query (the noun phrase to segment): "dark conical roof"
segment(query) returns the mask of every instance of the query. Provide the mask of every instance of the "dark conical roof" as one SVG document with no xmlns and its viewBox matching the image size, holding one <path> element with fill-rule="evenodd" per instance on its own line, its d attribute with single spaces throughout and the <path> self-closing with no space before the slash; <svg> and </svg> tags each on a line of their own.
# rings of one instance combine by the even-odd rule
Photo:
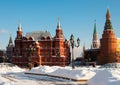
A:
<svg viewBox="0 0 120 85">
<path fill-rule="evenodd" d="M 111 10 L 107 9 L 106 18 L 106 20 L 110 20 L 110 11 Z"/>
<path fill-rule="evenodd" d="M 106 18 L 105 27 L 104 25 L 104 30 L 113 30 L 112 25 L 110 18 L 110 13 L 109 9 L 107 9 Z"/>
<path fill-rule="evenodd" d="M 13 46 L 12 37 L 10 34 L 9 42 L 8 46 Z"/>
<path fill-rule="evenodd" d="M 14 42 L 12 42 L 12 37 L 10 35 L 9 44 Z"/>
</svg>

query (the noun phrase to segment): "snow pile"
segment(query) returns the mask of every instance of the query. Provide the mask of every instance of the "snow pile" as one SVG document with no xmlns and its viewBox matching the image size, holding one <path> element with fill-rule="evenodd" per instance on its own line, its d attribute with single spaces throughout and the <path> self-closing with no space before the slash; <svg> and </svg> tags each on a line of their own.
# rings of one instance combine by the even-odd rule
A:
<svg viewBox="0 0 120 85">
<path fill-rule="evenodd" d="M 69 78 L 76 80 L 87 80 L 94 76 L 95 74 L 96 73 L 89 70 L 80 69 L 76 70 L 77 69 L 74 70 L 70 69 L 72 70 L 68 69 L 62 69 L 60 68 L 55 71 L 49 74 L 50 75 L 58 76 L 62 77 Z"/>
<path fill-rule="evenodd" d="M 100 68 L 102 69 L 98 69 L 98 71 L 94 77 L 89 80 L 88 79 L 88 83 L 87 81 L 88 85 L 120 85 L 120 69 L 116 68 Z"/>
<path fill-rule="evenodd" d="M 22 72 L 26 70 L 20 68 L 17 66 L 15 66 L 9 63 L 3 64 L 5 63 L 1 63 L 0 66 L 0 74 L 3 74 L 16 72 Z"/>
<path fill-rule="evenodd" d="M 95 70 L 96 72 L 96 68 L 92 68 L 91 66 L 90 68 L 88 67 L 89 68 L 83 67 L 79 67 L 75 69 L 73 69 L 70 67 L 65 67 L 53 66 L 49 67 L 51 66 L 39 66 L 41 67 L 37 67 L 32 69 L 28 72 L 27 73 L 43 74 L 45 74 L 53 76 L 57 76 L 67 78 L 78 80 L 87 80 L 93 77 L 96 73 Z"/>
<path fill-rule="evenodd" d="M 47 66 L 38 66 L 40 67 L 31 68 L 33 69 L 28 72 L 35 73 L 45 74 L 53 72 L 59 68 L 61 67 L 55 66 L 51 66 L 53 67 Z"/>
</svg>

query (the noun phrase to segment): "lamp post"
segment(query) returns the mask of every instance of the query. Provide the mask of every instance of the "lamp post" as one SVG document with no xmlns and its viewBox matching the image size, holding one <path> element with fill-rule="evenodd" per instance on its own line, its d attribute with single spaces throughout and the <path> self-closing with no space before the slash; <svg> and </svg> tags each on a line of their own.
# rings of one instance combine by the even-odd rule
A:
<svg viewBox="0 0 120 85">
<path fill-rule="evenodd" d="M 74 39 L 74 35 L 72 34 L 70 37 L 70 42 L 72 49 L 72 59 L 71 63 L 72 65 L 72 69 L 74 69 L 75 68 L 74 63 L 74 52 L 73 51 L 74 47 L 78 47 L 80 46 L 80 39 L 78 37 L 77 42 L 78 45 L 76 46 L 75 43 Z"/>
</svg>

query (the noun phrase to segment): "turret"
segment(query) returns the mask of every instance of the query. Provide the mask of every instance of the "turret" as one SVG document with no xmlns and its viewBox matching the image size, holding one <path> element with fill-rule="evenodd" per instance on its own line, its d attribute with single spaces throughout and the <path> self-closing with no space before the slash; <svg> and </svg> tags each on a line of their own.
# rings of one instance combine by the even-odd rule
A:
<svg viewBox="0 0 120 85">
<path fill-rule="evenodd" d="M 18 26 L 17 34 L 17 38 L 22 38 L 22 27 L 20 23 Z"/>
<path fill-rule="evenodd" d="M 59 38 L 63 38 L 63 32 L 60 25 L 60 18 L 58 18 L 58 22 L 56 32 L 56 36 L 54 37 Z"/>
</svg>

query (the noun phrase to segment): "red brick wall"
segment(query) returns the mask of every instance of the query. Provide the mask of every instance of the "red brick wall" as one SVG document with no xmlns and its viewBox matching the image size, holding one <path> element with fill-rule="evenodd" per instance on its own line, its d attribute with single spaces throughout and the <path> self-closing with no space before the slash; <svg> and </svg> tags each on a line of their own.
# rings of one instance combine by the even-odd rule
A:
<svg viewBox="0 0 120 85">
<path fill-rule="evenodd" d="M 116 62 L 116 57 L 115 52 L 116 54 L 116 49 L 117 45 L 116 47 L 117 44 L 117 40 L 114 34 L 114 31 L 112 30 L 108 30 L 104 31 L 104 32 L 101 39 L 100 40 L 101 47 L 100 50 L 100 57 L 98 59 L 98 63 L 101 64 L 111 63 Z"/>
</svg>

